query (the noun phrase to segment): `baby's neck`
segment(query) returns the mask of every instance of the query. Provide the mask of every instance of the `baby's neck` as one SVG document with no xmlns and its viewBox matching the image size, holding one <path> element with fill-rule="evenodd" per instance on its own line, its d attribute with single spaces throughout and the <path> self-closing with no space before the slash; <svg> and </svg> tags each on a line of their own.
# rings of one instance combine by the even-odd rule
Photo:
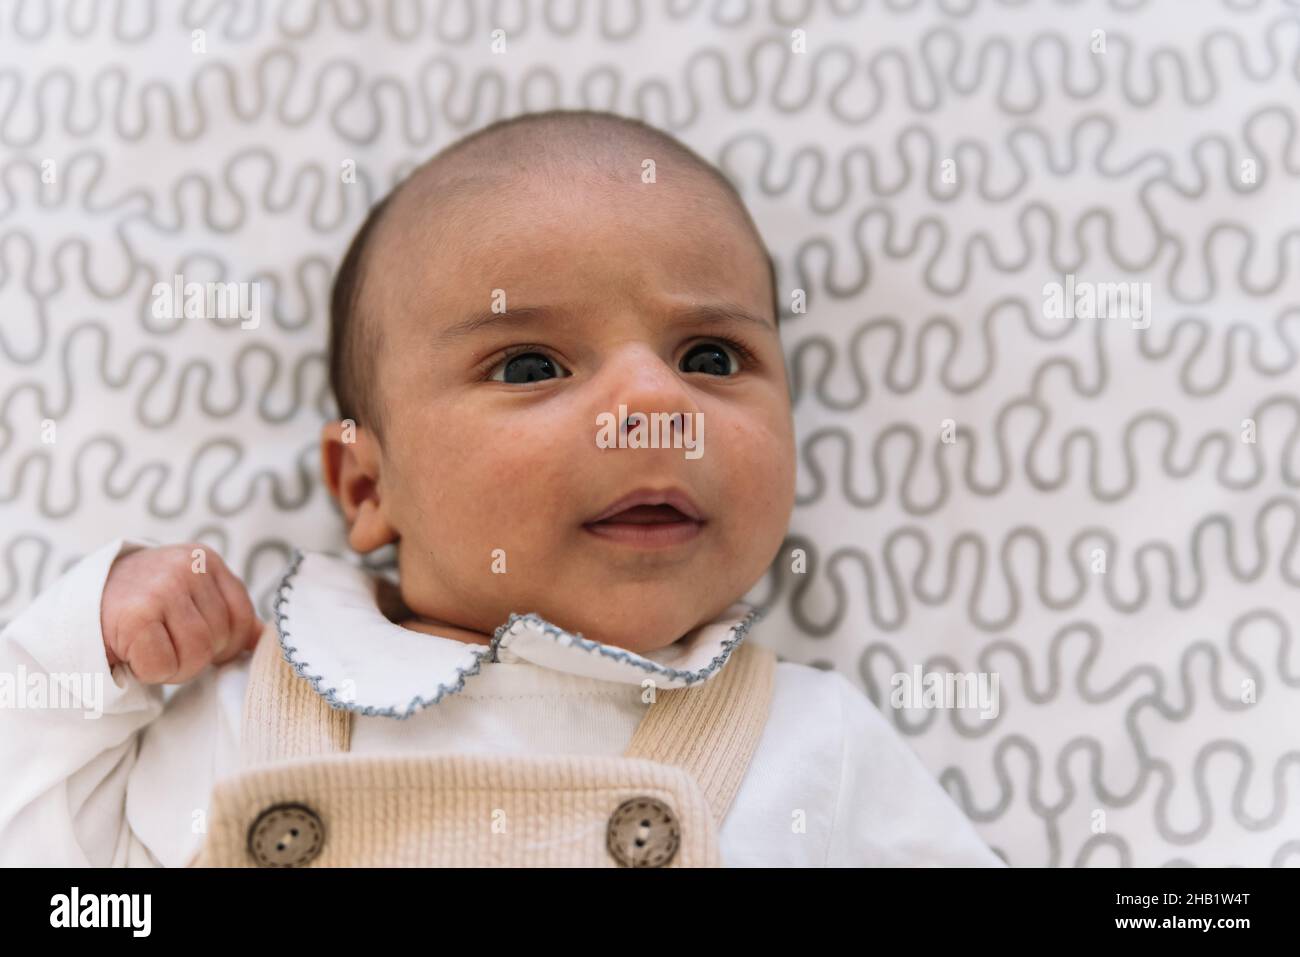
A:
<svg viewBox="0 0 1300 957">
<path fill-rule="evenodd" d="M 473 644 L 489 645 L 493 636 L 457 627 L 443 622 L 412 615 L 404 620 L 395 622 L 403 627 L 423 633 Z"/>
<path fill-rule="evenodd" d="M 383 614 L 391 621 L 405 628 L 427 634 L 472 644 L 489 645 L 493 635 L 476 632 L 434 619 L 427 618 L 414 614 L 401 598 L 400 590 L 389 580 L 380 578 L 378 583 L 377 604 Z"/>
</svg>

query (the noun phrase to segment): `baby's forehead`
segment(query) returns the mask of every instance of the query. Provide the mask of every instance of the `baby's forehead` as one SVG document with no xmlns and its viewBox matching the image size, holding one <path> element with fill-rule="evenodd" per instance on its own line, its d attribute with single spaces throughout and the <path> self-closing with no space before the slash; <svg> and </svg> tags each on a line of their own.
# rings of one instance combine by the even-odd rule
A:
<svg viewBox="0 0 1300 957">
<path fill-rule="evenodd" d="M 775 281 L 770 256 L 744 204 L 719 171 L 673 141 L 603 122 L 574 134 L 570 124 L 528 124 L 460 142 L 414 170 L 389 196 L 368 249 L 373 318 L 384 326 L 415 314 L 430 324 L 450 306 L 458 312 L 483 306 L 494 289 L 513 295 L 522 286 L 561 286 L 580 255 L 591 254 L 618 268 L 637 255 L 674 274 L 668 285 L 697 286 L 693 278 L 715 266 L 730 277 L 731 288 L 768 288 L 775 309 Z"/>
<path fill-rule="evenodd" d="M 751 225 L 722 189 L 698 171 L 676 167 L 668 171 L 669 181 L 645 187 L 634 172 L 621 180 L 605 168 L 590 169 L 575 161 L 541 170 L 510 163 L 468 169 L 460 166 L 432 171 L 395 192 L 372 249 L 372 268 L 390 290 L 408 301 L 421 293 L 447 295 L 472 287 L 485 297 L 488 290 L 519 282 L 522 276 L 540 280 L 537 269 L 565 270 L 580 257 L 625 262 L 630 257 L 660 257 L 686 263 L 688 272 L 728 255 L 743 265 L 745 281 L 766 278 L 768 253 Z"/>
<path fill-rule="evenodd" d="M 635 154 L 630 154 L 624 167 L 613 166 L 610 158 L 549 156 L 542 162 L 530 164 L 511 158 L 476 163 L 467 157 L 451 156 L 443 164 L 420 169 L 392 193 L 378 239 L 393 238 L 411 249 L 426 250 L 473 234 L 475 225 L 508 230 L 570 209 L 575 204 L 598 204 L 601 214 L 635 216 L 638 227 L 654 228 L 659 221 L 653 211 L 688 203 L 698 219 L 726 219 L 744 228 L 747 215 L 707 173 L 670 158 L 666 169 L 656 168 L 656 180 L 649 184 L 641 180 Z"/>
</svg>

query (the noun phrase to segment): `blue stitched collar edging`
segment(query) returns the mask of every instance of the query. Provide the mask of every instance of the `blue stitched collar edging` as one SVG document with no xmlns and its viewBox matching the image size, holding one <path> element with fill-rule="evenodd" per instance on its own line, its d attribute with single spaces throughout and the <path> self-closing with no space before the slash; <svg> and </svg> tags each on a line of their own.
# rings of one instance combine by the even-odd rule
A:
<svg viewBox="0 0 1300 957">
<path fill-rule="evenodd" d="M 440 684 L 430 699 L 415 695 L 403 713 L 392 707 L 363 706 L 338 698 L 335 687 L 322 688 L 323 676 L 308 674 L 309 663 L 296 659 L 298 649 L 289 643 L 288 618 L 281 609 L 305 556 L 300 549 L 295 548 L 291 562 L 281 580 L 273 603 L 278 637 L 284 658 L 332 708 L 350 711 L 367 716 L 381 716 L 404 720 L 417 711 L 437 703 L 447 696 L 462 691 L 467 677 L 480 673 L 483 661 L 497 662 L 499 647 L 509 647 L 509 640 L 520 622 L 532 624 L 557 641 L 576 646 L 587 652 L 628 663 L 651 673 L 685 680 L 688 686 L 704 680 L 722 667 L 753 625 L 764 616 L 764 610 L 754 606 L 742 620 L 732 626 L 730 637 L 725 641 L 719 654 L 705 667 L 692 671 L 673 668 L 650 661 L 622 649 L 587 639 L 580 633 L 568 632 L 534 613 L 521 614 L 511 613 L 506 622 L 497 628 L 487 648 L 475 651 L 475 661 L 469 668 L 457 668 L 457 679 L 451 684 Z"/>
</svg>

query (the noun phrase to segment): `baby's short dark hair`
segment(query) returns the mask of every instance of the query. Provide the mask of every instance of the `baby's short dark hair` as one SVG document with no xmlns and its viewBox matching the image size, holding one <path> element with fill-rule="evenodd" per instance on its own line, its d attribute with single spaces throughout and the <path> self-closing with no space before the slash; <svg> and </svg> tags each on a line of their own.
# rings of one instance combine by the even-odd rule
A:
<svg viewBox="0 0 1300 957">
<path fill-rule="evenodd" d="M 542 144 L 552 147 L 632 141 L 666 151 L 692 168 L 708 174 L 738 208 L 767 259 L 774 321 L 779 324 L 780 312 L 775 262 L 734 186 L 720 170 L 671 135 L 638 120 L 607 112 L 587 110 L 553 110 L 502 119 L 458 140 L 412 171 L 371 209 L 351 241 L 335 275 L 331 293 L 328 350 L 329 378 L 339 415 L 371 430 L 383 443 L 382 404 L 379 400 L 374 357 L 382 346 L 382 330 L 361 305 L 368 250 L 376 230 L 397 199 L 420 173 L 474 145 L 493 145 L 502 153 L 524 163 L 530 150 Z"/>
</svg>

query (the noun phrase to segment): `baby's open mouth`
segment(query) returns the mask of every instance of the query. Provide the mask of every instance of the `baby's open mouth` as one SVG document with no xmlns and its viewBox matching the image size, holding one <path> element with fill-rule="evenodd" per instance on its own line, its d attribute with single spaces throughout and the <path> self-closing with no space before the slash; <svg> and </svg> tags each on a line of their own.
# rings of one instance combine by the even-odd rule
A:
<svg viewBox="0 0 1300 957">
<path fill-rule="evenodd" d="M 590 533 L 608 541 L 637 546 L 665 546 L 685 543 L 697 537 L 705 522 L 700 510 L 685 493 L 677 490 L 670 490 L 665 492 L 643 491 L 624 497 L 582 526 Z"/>
<path fill-rule="evenodd" d="M 637 524 L 662 524 L 674 522 L 689 522 L 693 520 L 673 506 L 666 504 L 658 505 L 638 505 L 621 511 L 597 524 L 614 523 Z"/>
</svg>

